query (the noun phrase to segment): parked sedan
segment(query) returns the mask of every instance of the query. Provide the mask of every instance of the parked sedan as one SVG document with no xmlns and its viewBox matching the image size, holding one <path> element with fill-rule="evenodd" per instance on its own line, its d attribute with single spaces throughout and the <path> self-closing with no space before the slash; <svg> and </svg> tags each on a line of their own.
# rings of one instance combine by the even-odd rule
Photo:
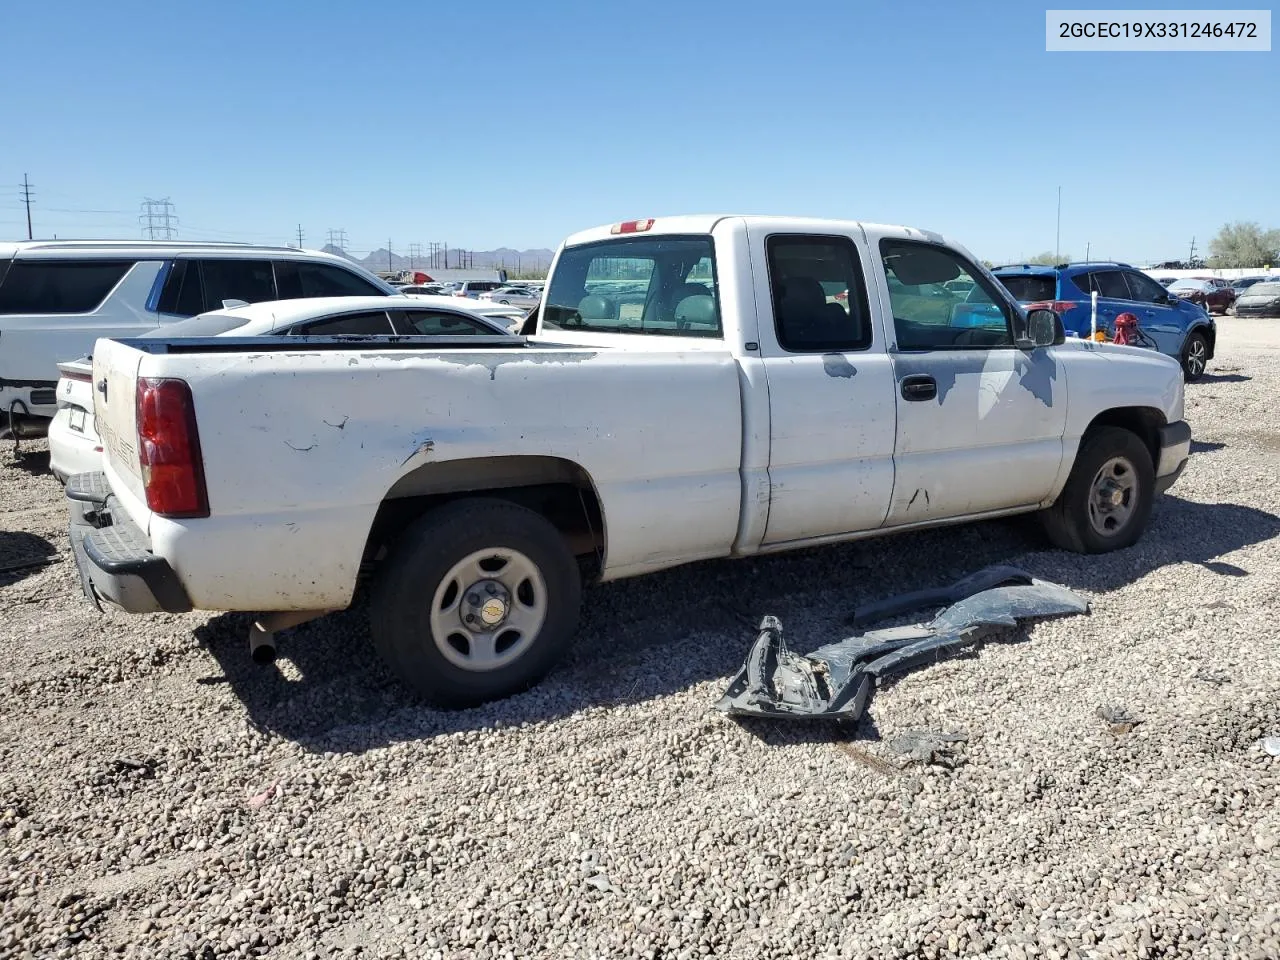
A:
<svg viewBox="0 0 1280 960">
<path fill-rule="evenodd" d="M 380 297 L 355 296 L 272 301 L 203 313 L 140 335 L 144 337 L 190 337 L 290 335 L 311 336 L 351 335 L 508 336 L 523 322 L 524 312 L 509 307 L 500 311 L 471 302 L 444 297 Z M 61 481 L 74 474 L 99 470 L 103 451 L 94 420 L 91 358 L 57 364 L 61 376 L 56 389 L 58 408 L 48 430 L 51 472 Z"/>
<path fill-rule="evenodd" d="M 1280 317 L 1280 282 L 1270 280 L 1252 285 L 1235 301 L 1235 312 L 1237 317 Z"/>
<path fill-rule="evenodd" d="M 507 304 L 526 307 L 536 306 L 540 301 L 540 295 L 525 287 L 513 286 L 506 286 L 496 290 L 483 292 L 479 296 L 479 300 L 502 304 Z"/>
<path fill-rule="evenodd" d="M 1258 275 L 1239 278 L 1232 282 L 1232 287 L 1238 298 L 1244 295 L 1246 290 L 1259 283 L 1270 282 L 1280 282 L 1280 274 L 1274 274 L 1270 275 Z"/>
<path fill-rule="evenodd" d="M 1208 279 L 1186 278 L 1176 281 L 1168 286 L 1169 292 L 1180 299 L 1198 304 L 1209 313 L 1225 313 L 1235 301 L 1235 293 L 1224 281 L 1219 285 Z"/>
</svg>

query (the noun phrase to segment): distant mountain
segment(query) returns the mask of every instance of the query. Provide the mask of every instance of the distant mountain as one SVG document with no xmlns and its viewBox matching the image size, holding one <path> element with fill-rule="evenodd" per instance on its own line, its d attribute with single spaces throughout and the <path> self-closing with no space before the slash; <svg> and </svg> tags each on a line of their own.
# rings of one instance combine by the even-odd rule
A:
<svg viewBox="0 0 1280 960">
<path fill-rule="evenodd" d="M 509 272 L 547 270 L 555 251 L 545 248 L 521 250 L 503 247 L 494 250 L 466 252 L 468 267 L 487 270 L 505 267 Z M 389 255 L 386 248 L 380 248 L 362 258 L 356 258 L 336 247 L 330 245 L 321 248 L 325 252 L 345 257 L 375 272 L 410 270 L 415 267 L 429 272 L 430 268 L 428 259 L 420 256 L 411 261 L 409 257 L 393 252 Z M 456 249 L 450 248 L 448 255 L 448 268 L 456 269 L 461 266 Z"/>
<path fill-rule="evenodd" d="M 331 255 L 339 256 L 352 261 L 353 262 L 359 262 L 352 257 L 339 247 L 329 244 L 324 245 L 320 250 Z"/>
</svg>

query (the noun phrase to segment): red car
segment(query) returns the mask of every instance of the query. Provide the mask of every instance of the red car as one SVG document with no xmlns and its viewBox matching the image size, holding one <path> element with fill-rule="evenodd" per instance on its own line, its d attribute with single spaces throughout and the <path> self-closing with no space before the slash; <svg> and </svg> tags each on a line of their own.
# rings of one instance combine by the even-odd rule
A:
<svg viewBox="0 0 1280 960">
<path fill-rule="evenodd" d="M 1209 313 L 1225 313 L 1234 304 L 1237 294 L 1228 281 L 1212 277 L 1186 278 L 1175 281 L 1168 286 L 1169 293 L 1181 299 L 1199 304 Z"/>
</svg>

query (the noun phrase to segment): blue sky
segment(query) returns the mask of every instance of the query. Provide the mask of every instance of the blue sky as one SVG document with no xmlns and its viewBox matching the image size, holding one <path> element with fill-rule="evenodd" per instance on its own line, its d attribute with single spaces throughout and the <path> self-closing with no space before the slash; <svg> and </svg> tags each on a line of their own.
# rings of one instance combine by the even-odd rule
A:
<svg viewBox="0 0 1280 960">
<path fill-rule="evenodd" d="M 555 246 L 568 232 L 613 220 L 691 212 L 750 212 L 858 218 L 941 229 L 986 258 L 1009 259 L 1053 249 L 1057 190 L 1062 185 L 1062 252 L 1143 260 L 1185 256 L 1193 234 L 1201 250 L 1223 222 L 1249 219 L 1280 228 L 1278 53 L 1045 53 L 1045 5 L 1026 3 L 798 2 L 515 2 L 495 0 L 482 4 L 309 2 L 109 3 L 66 0 L 57 4 L 7 4 L 0 43 L 0 193 L 0 237 L 26 236 L 17 187 L 25 171 L 34 185 L 37 235 L 134 237 L 142 197 L 171 197 L 185 238 L 287 242 L 300 221 L 308 247 L 323 244 L 328 228 L 345 228 L 354 251 L 441 240 L 463 248 Z"/>
</svg>

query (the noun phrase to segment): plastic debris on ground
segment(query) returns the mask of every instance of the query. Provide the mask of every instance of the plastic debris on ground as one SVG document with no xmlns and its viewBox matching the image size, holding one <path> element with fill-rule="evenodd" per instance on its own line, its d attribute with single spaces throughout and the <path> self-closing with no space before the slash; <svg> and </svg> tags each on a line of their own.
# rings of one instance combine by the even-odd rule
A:
<svg viewBox="0 0 1280 960">
<path fill-rule="evenodd" d="M 975 644 L 996 629 L 1017 627 L 1022 620 L 1089 612 L 1088 600 L 1060 585 L 1037 579 L 1025 571 L 1011 566 L 989 566 L 948 586 L 893 597 L 856 609 L 850 619 L 855 628 L 913 612 L 944 607 L 929 623 L 860 631 L 847 638 L 818 648 L 803 656 L 793 652 L 784 639 L 782 625 L 776 617 L 765 616 L 743 666 L 715 708 L 729 715 L 783 718 L 827 718 L 853 722 L 863 715 L 876 682 L 886 676 L 939 660 Z"/>
</svg>

